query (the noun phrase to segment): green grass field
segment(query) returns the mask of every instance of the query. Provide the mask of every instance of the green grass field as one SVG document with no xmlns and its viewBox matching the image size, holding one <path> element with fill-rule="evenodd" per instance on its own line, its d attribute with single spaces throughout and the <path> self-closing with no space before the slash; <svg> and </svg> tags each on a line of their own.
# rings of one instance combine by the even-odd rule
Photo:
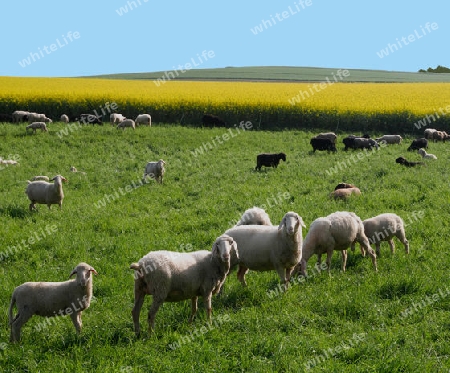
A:
<svg viewBox="0 0 450 373">
<path fill-rule="evenodd" d="M 186 72 L 173 72 L 174 76 L 174 80 L 205 80 L 220 81 L 225 80 L 248 81 L 325 81 L 327 77 L 330 79 L 339 68 L 298 67 L 288 66 L 254 66 L 252 67 L 235 67 L 204 69 L 198 69 L 186 70 Z M 450 82 L 450 74 L 446 73 L 422 73 L 379 70 L 355 69 L 346 69 L 351 73 L 344 81 L 349 82 Z M 110 74 L 94 76 L 88 76 L 92 78 L 119 79 L 148 80 L 161 78 L 166 72 L 162 71 L 159 72 L 135 73 Z"/>
<path fill-rule="evenodd" d="M 405 151 L 412 139 L 357 157 L 357 152 L 344 152 L 340 133 L 337 154 L 311 153 L 309 142 L 313 132 L 289 131 L 270 132 L 230 129 L 201 129 L 164 125 L 121 131 L 106 125 L 102 127 L 85 126 L 64 136 L 56 135 L 65 125 L 52 122 L 47 133 L 25 134 L 25 125 L 0 124 L 0 157 L 19 159 L 20 166 L 4 165 L 0 173 L 0 224 L 2 228 L 0 255 L 1 292 L 0 367 L 1 372 L 378 372 L 448 372 L 450 368 L 450 298 L 448 245 L 449 213 L 449 178 L 450 144 L 431 143 L 429 151 L 439 158 L 420 169 L 407 169 L 394 162 L 401 154 L 409 160 L 419 160 L 419 155 Z M 209 249 L 216 238 L 237 221 L 244 210 L 253 206 L 264 207 L 276 225 L 287 211 L 299 212 L 308 227 L 317 218 L 341 210 L 353 211 L 363 219 L 385 212 L 394 212 L 404 218 L 411 251 L 407 256 L 398 240 L 396 253 L 391 255 L 386 242 L 382 246 L 376 274 L 369 258 L 362 258 L 359 248 L 349 255 L 346 273 L 340 272 L 340 254 L 334 253 L 331 274 L 314 272 L 315 256 L 308 263 L 310 277 L 304 283 L 297 280 L 285 294 L 278 291 L 278 275 L 274 272 L 248 272 L 246 289 L 236 279 L 236 271 L 226 280 L 223 296 L 213 298 L 213 325 L 207 325 L 202 301 L 196 320 L 189 326 L 190 301 L 164 304 L 156 316 L 155 334 L 148 336 L 146 316 L 152 297 L 147 298 L 141 313 L 142 337 L 135 339 L 131 315 L 133 304 L 133 273 L 128 266 L 150 251 L 163 249 L 177 251 Z M 53 318 L 50 326 L 41 324 L 46 320 L 35 315 L 23 328 L 21 343 L 10 345 L 7 312 L 13 288 L 26 281 L 65 281 L 75 265 L 82 261 L 91 264 L 99 273 L 94 279 L 94 300 L 83 314 L 83 333 L 78 337 L 69 317 Z M 39 204 L 39 212 L 28 212 L 29 201 L 24 193 L 27 180 L 36 175 L 53 176 L 60 173 L 68 179 L 62 211 Z M 140 184 L 146 162 L 163 158 L 167 163 L 164 184 Z M 362 195 L 345 202 L 329 200 L 328 195 L 341 180 L 361 187 Z M 254 170 L 258 152 L 281 152 L 287 153 L 287 160 L 276 169 Z M 23 243 L 36 235 L 40 237 L 27 247 Z M 70 173 L 71 165 L 86 173 Z"/>
</svg>

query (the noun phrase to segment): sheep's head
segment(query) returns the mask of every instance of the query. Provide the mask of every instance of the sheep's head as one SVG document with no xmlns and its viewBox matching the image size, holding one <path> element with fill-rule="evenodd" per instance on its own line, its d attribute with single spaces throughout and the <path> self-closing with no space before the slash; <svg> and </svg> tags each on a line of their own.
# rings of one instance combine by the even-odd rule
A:
<svg viewBox="0 0 450 373">
<path fill-rule="evenodd" d="M 399 157 L 396 159 L 396 163 L 403 164 L 405 164 L 407 162 L 405 158 L 403 157 Z"/>
<path fill-rule="evenodd" d="M 69 276 L 69 278 L 74 275 L 76 274 L 77 276 L 77 283 L 82 286 L 87 286 L 91 279 L 91 272 L 95 274 L 96 275 L 98 275 L 97 271 L 91 266 L 86 263 L 81 262 L 74 269 Z"/>
<path fill-rule="evenodd" d="M 55 181 L 59 178 L 59 179 L 64 182 L 68 182 L 68 180 L 66 178 L 61 175 L 57 175 L 50 180 Z"/>
<path fill-rule="evenodd" d="M 277 230 L 281 230 L 284 226 L 288 235 L 292 236 L 293 235 L 298 232 L 300 226 L 306 228 L 306 226 L 303 221 L 302 219 L 297 213 L 293 212 L 290 212 L 286 213 L 281 222 Z"/>
<path fill-rule="evenodd" d="M 281 159 L 284 161 L 286 161 L 286 154 L 284 153 L 279 153 L 280 160 Z"/>
<path fill-rule="evenodd" d="M 231 253 L 234 252 L 237 258 L 239 258 L 237 249 L 237 245 L 233 238 L 227 235 L 223 235 L 218 237 L 213 245 L 212 252 L 214 257 L 219 257 L 222 262 L 229 262 L 231 257 Z"/>
</svg>

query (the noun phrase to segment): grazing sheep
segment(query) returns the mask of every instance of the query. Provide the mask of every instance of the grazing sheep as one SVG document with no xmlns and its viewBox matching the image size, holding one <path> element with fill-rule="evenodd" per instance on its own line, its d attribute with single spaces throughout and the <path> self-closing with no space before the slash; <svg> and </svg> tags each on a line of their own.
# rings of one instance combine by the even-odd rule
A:
<svg viewBox="0 0 450 373">
<path fill-rule="evenodd" d="M 34 122 L 26 126 L 26 131 L 28 131 L 30 129 L 34 130 L 33 131 L 33 133 L 36 133 L 36 130 L 39 129 L 44 132 L 48 132 L 48 130 L 46 124 L 43 122 Z"/>
<path fill-rule="evenodd" d="M 437 131 L 436 129 L 428 128 L 426 130 L 425 128 L 424 134 L 424 138 L 427 139 L 432 139 L 433 137 L 433 133 Z"/>
<path fill-rule="evenodd" d="M 449 136 L 445 131 L 436 131 L 432 133 L 432 136 L 433 142 L 441 141 L 444 142 L 450 138 L 450 134 Z"/>
<path fill-rule="evenodd" d="M 41 180 L 42 181 L 47 181 L 47 182 L 49 181 L 49 177 L 48 176 L 44 176 L 38 175 L 40 176 L 35 176 L 30 180 L 33 181 L 37 181 Z"/>
<path fill-rule="evenodd" d="M 349 188 L 358 188 L 355 185 L 347 183 L 339 183 L 335 188 L 334 190 Z"/>
<path fill-rule="evenodd" d="M 291 276 L 292 271 L 301 258 L 302 234 L 302 227 L 306 227 L 301 217 L 296 212 L 287 212 L 278 226 L 242 225 L 227 230 L 225 234 L 231 237 L 236 241 L 239 252 L 239 258 L 232 257 L 231 262 L 231 268 L 239 265 L 237 276 L 242 285 L 246 287 L 245 275 L 249 270 L 262 271 L 276 270 L 280 278 L 281 283 L 287 286 Z"/>
<path fill-rule="evenodd" d="M 398 157 L 395 162 L 403 165 L 406 167 L 424 166 L 426 164 L 422 162 L 412 162 L 408 161 L 403 157 Z"/>
<path fill-rule="evenodd" d="M 254 170 L 260 170 L 262 166 L 268 167 L 272 167 L 277 168 L 278 164 L 279 164 L 280 160 L 286 161 L 286 154 L 284 153 L 262 153 L 257 155 L 257 165 Z"/>
<path fill-rule="evenodd" d="M 49 317 L 68 315 L 70 316 L 78 334 L 81 332 L 82 324 L 81 316 L 83 311 L 89 307 L 92 297 L 92 278 L 91 273 L 97 274 L 96 269 L 85 263 L 79 263 L 71 273 L 69 277 L 76 274 L 76 279 L 70 280 L 63 282 L 27 282 L 15 288 L 13 292 L 9 309 L 9 324 L 11 328 L 10 341 L 15 342 L 19 341 L 22 326 L 34 315 Z M 17 315 L 13 318 L 13 310 L 15 304 L 17 307 Z"/>
<path fill-rule="evenodd" d="M 110 116 L 110 121 L 111 125 L 113 125 L 118 124 L 128 118 L 126 118 L 126 117 L 121 114 L 117 113 L 111 113 Z"/>
<path fill-rule="evenodd" d="M 64 123 L 69 123 L 69 118 L 66 114 L 62 114 L 60 118 L 60 121 Z"/>
<path fill-rule="evenodd" d="M 37 122 L 41 122 L 50 123 L 53 121 L 44 114 L 34 113 L 28 113 L 28 122 L 30 123 Z"/>
<path fill-rule="evenodd" d="M 376 247 L 376 255 L 380 256 L 380 245 L 381 241 L 388 241 L 392 254 L 394 253 L 395 247 L 393 240 L 393 237 L 397 237 L 404 245 L 406 253 L 409 254 L 409 243 L 405 235 L 404 222 L 398 215 L 391 213 L 386 213 L 367 219 L 363 221 L 365 235 L 368 237 L 370 244 L 375 243 Z"/>
<path fill-rule="evenodd" d="M 117 125 L 117 129 L 122 128 L 124 131 L 126 127 L 133 128 L 134 131 L 135 129 L 135 122 L 133 120 L 129 119 L 125 119 Z"/>
<path fill-rule="evenodd" d="M 306 271 L 308 259 L 316 253 L 318 257 L 318 263 L 321 264 L 321 255 L 326 253 L 327 257 L 326 262 L 329 273 L 331 268 L 331 258 L 334 250 L 342 251 L 342 271 L 346 270 L 347 252 L 348 248 L 358 242 L 365 251 L 369 253 L 375 270 L 377 271 L 376 254 L 370 246 L 369 241 L 364 232 L 364 226 L 360 218 L 352 212 L 341 211 L 333 213 L 325 217 L 318 218 L 312 223 L 303 243 L 302 250 L 302 257 L 294 272 L 300 272 L 303 276 L 307 275 Z"/>
<path fill-rule="evenodd" d="M 210 114 L 204 114 L 202 118 L 202 122 L 203 126 L 208 127 L 212 127 L 217 126 L 222 127 L 226 126 L 226 122 L 218 116 Z"/>
<path fill-rule="evenodd" d="M 321 151 L 325 151 L 325 150 L 329 152 L 331 151 L 336 152 L 337 150 L 335 144 L 331 139 L 327 138 L 319 138 L 315 137 L 310 140 L 310 143 L 313 148 L 313 153 L 317 150 Z"/>
<path fill-rule="evenodd" d="M 149 176 L 154 179 L 161 184 L 163 183 L 163 178 L 165 171 L 164 165 L 167 163 L 164 160 L 160 159 L 159 161 L 153 162 L 148 162 L 145 168 L 144 174 L 143 177 L 143 181 L 145 181 L 147 176 Z"/>
<path fill-rule="evenodd" d="M 346 199 L 352 195 L 352 194 L 357 195 L 361 195 L 361 192 L 359 188 L 355 187 L 350 187 L 352 188 L 342 188 L 334 190 L 330 195 L 330 198 L 339 199 Z"/>
<path fill-rule="evenodd" d="M 44 181 L 26 181 L 29 183 L 27 187 L 25 192 L 31 202 L 29 206 L 30 211 L 36 208 L 36 203 L 41 204 L 46 204 L 50 210 L 52 204 L 58 204 L 61 210 L 64 197 L 62 186 L 62 181 L 67 182 L 67 179 L 60 175 L 58 175 L 51 179 L 55 183 L 51 183 Z"/>
<path fill-rule="evenodd" d="M 240 219 L 237 223 L 236 226 L 247 225 L 263 225 L 272 226 L 272 224 L 268 215 L 263 209 L 256 207 L 252 207 L 254 208 L 247 209 L 243 214 Z"/>
<path fill-rule="evenodd" d="M 345 146 L 344 150 L 346 151 L 350 148 L 351 149 L 367 149 L 371 150 L 373 148 L 379 149 L 379 145 L 375 140 L 365 137 L 358 137 L 354 135 L 350 135 L 343 139 L 343 142 Z M 369 135 L 365 135 L 363 136 L 367 136 Z"/>
<path fill-rule="evenodd" d="M 427 153 L 425 149 L 422 148 L 418 150 L 418 152 L 422 157 L 424 159 L 437 159 L 437 157 L 433 154 Z"/>
<path fill-rule="evenodd" d="M 384 142 L 387 144 L 401 144 L 402 140 L 402 137 L 399 135 L 384 135 L 381 137 L 376 139 L 376 142 L 381 143 L 379 142 Z"/>
<path fill-rule="evenodd" d="M 151 118 L 150 114 L 140 114 L 136 117 L 135 122 L 136 126 L 138 126 L 140 124 L 145 124 L 149 126 L 150 128 L 151 124 Z"/>
<path fill-rule="evenodd" d="M 332 144 L 336 144 L 337 139 L 337 135 L 333 132 L 328 132 L 326 133 L 320 133 L 320 134 L 315 136 L 314 138 L 321 139 L 329 139 L 334 143 Z"/>
<path fill-rule="evenodd" d="M 12 113 L 12 122 L 15 123 L 24 122 L 28 121 L 28 117 L 29 113 L 28 111 L 17 110 Z"/>
<path fill-rule="evenodd" d="M 417 150 L 421 148 L 428 149 L 428 140 L 424 138 L 417 138 L 419 139 L 414 139 L 411 144 L 408 148 L 407 151 L 412 151 Z"/>
<path fill-rule="evenodd" d="M 211 322 L 211 297 L 220 291 L 230 269 L 230 259 L 232 255 L 239 257 L 237 245 L 231 237 L 223 235 L 215 240 L 211 251 L 204 250 L 185 253 L 166 251 L 154 251 L 147 254 L 136 263 L 131 263 L 130 268 L 136 271 L 135 275 L 134 292 L 135 299 L 132 314 L 136 336 L 140 334 L 139 314 L 146 294 L 153 295 L 153 301 L 148 313 L 148 328 L 150 334 L 154 328 L 155 316 L 160 306 L 165 302 L 175 302 L 190 299 L 192 310 L 189 322 L 193 322 L 197 309 L 197 300 L 199 296 L 203 297 L 208 319 Z"/>
</svg>

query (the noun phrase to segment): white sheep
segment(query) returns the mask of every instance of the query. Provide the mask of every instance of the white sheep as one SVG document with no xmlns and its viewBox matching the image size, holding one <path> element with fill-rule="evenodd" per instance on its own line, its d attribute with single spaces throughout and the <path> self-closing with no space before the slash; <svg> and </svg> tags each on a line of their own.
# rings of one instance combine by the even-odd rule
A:
<svg viewBox="0 0 450 373">
<path fill-rule="evenodd" d="M 66 114 L 62 114 L 60 118 L 60 121 L 64 123 L 69 123 L 69 118 Z"/>
<path fill-rule="evenodd" d="M 138 127 L 139 124 L 146 124 L 149 126 L 151 126 L 151 118 L 150 114 L 140 114 L 136 117 L 135 122 L 135 123 Z"/>
<path fill-rule="evenodd" d="M 58 175 L 51 179 L 55 183 L 51 183 L 44 181 L 26 181 L 29 183 L 27 187 L 25 192 L 27 195 L 31 202 L 29 206 L 30 211 L 36 208 L 36 203 L 41 204 L 46 204 L 50 210 L 52 204 L 58 204 L 61 210 L 64 197 L 62 186 L 62 181 L 67 182 L 67 179 L 60 175 Z"/>
<path fill-rule="evenodd" d="M 135 334 L 140 335 L 139 317 L 141 308 L 143 304 L 145 295 L 149 294 L 153 296 L 153 301 L 148 313 L 148 330 L 150 334 L 153 330 L 156 314 L 160 306 L 165 302 L 176 302 L 191 299 L 192 310 L 189 322 L 193 322 L 197 309 L 197 300 L 199 296 L 203 297 L 208 319 L 211 322 L 211 299 L 220 289 L 230 269 L 230 259 L 232 254 L 238 256 L 236 244 L 230 236 L 222 235 L 215 240 L 211 251 L 203 250 L 193 252 L 183 253 L 168 251 L 154 251 L 147 254 L 136 263 L 131 263 L 130 268 L 136 271 L 135 276 L 134 290 L 135 300 L 132 312 Z"/>
<path fill-rule="evenodd" d="M 242 285 L 246 287 L 245 275 L 249 270 L 262 271 L 276 270 L 282 283 L 287 286 L 294 268 L 301 259 L 302 235 L 302 229 L 305 225 L 301 217 L 296 212 L 288 212 L 284 216 L 279 226 L 251 225 L 245 225 L 237 226 L 227 230 L 225 234 L 230 236 L 236 241 L 239 252 L 239 258 L 232 257 L 231 264 L 232 268 L 239 264 L 237 276 Z"/>
<path fill-rule="evenodd" d="M 307 263 L 311 256 L 317 253 L 319 266 L 321 262 L 321 255 L 327 253 L 326 263 L 329 272 L 331 268 L 331 258 L 334 250 L 342 251 L 342 271 L 346 270 L 347 250 L 351 245 L 353 251 L 356 242 L 360 243 L 362 253 L 368 252 L 372 259 L 375 270 L 377 270 L 376 255 L 370 245 L 369 241 L 364 232 L 364 227 L 360 218 L 355 213 L 343 211 L 344 212 L 336 212 L 331 214 L 326 217 L 320 217 L 313 221 L 303 243 L 302 250 L 302 257 L 294 272 L 300 271 L 301 275 L 306 276 L 306 269 Z"/>
<path fill-rule="evenodd" d="M 143 179 L 145 181 L 148 175 L 149 176 L 154 179 L 161 184 L 163 183 L 163 178 L 165 171 L 164 165 L 167 163 L 163 160 L 161 159 L 157 161 L 148 162 L 145 168 Z"/>
<path fill-rule="evenodd" d="M 401 144 L 402 140 L 402 137 L 399 135 L 384 135 L 381 137 L 376 139 L 376 140 L 378 143 L 383 142 L 387 144 Z"/>
<path fill-rule="evenodd" d="M 111 113 L 110 116 L 110 121 L 111 125 L 113 125 L 118 124 L 128 118 L 126 118 L 126 117 L 121 114 L 117 113 Z"/>
<path fill-rule="evenodd" d="M 245 225 L 263 225 L 272 226 L 272 224 L 268 215 L 264 210 L 258 207 L 252 207 L 254 208 L 247 209 L 243 214 L 240 219 L 236 224 L 236 226 Z"/>
<path fill-rule="evenodd" d="M 17 110 L 12 113 L 12 121 L 13 123 L 17 123 L 21 122 L 28 121 L 28 116 L 29 112 L 27 111 Z"/>
<path fill-rule="evenodd" d="M 9 324 L 11 328 L 10 341 L 15 342 L 19 341 L 22 326 L 34 315 L 49 317 L 68 315 L 69 314 L 76 329 L 77 333 L 81 333 L 82 323 L 81 316 L 83 311 L 89 307 L 92 297 L 92 278 L 91 273 L 97 274 L 96 269 L 85 263 L 79 263 L 71 273 L 69 277 L 76 274 L 76 279 L 69 280 L 64 282 L 27 282 L 15 288 L 13 292 L 9 309 Z M 17 314 L 13 318 L 13 310 L 15 304 L 17 307 Z"/>
<path fill-rule="evenodd" d="M 127 127 L 135 129 L 135 122 L 131 119 L 125 119 L 117 125 L 117 129 L 122 128 L 123 130 Z"/>
<path fill-rule="evenodd" d="M 28 121 L 29 123 L 36 122 L 41 122 L 50 123 L 53 121 L 44 114 L 36 113 L 28 113 Z"/>
<path fill-rule="evenodd" d="M 421 148 L 417 150 L 419 151 L 418 152 L 422 157 L 424 159 L 438 159 L 436 158 L 438 157 L 433 154 L 427 153 L 425 149 Z"/>
<path fill-rule="evenodd" d="M 371 244 L 375 242 L 376 250 L 376 254 L 380 256 L 380 247 L 381 241 L 388 241 L 392 254 L 394 253 L 395 247 L 393 240 L 393 237 L 397 237 L 404 245 L 406 253 L 409 254 L 409 243 L 406 238 L 403 220 L 398 215 L 391 213 L 386 213 L 364 220 L 363 222 L 365 234 Z"/>
<path fill-rule="evenodd" d="M 32 122 L 32 123 L 26 126 L 26 131 L 28 131 L 28 129 L 32 129 L 34 134 L 35 134 L 37 129 L 41 129 L 44 132 L 48 132 L 48 130 L 46 124 L 47 123 L 41 122 Z"/>
<path fill-rule="evenodd" d="M 426 130 L 425 128 L 424 134 L 424 138 L 427 139 L 433 139 L 433 134 L 438 131 L 436 129 L 428 128 Z"/>
<path fill-rule="evenodd" d="M 47 182 L 49 181 L 49 177 L 47 176 L 41 175 L 37 175 L 39 176 L 35 176 L 30 180 L 33 181 L 37 181 L 39 180 L 43 181 L 47 181 Z"/>
<path fill-rule="evenodd" d="M 349 198 L 352 194 L 357 195 L 361 195 L 361 192 L 359 188 L 355 187 L 350 187 L 352 188 L 347 188 L 337 189 L 330 193 L 330 198 L 339 199 L 345 199 Z"/>
</svg>

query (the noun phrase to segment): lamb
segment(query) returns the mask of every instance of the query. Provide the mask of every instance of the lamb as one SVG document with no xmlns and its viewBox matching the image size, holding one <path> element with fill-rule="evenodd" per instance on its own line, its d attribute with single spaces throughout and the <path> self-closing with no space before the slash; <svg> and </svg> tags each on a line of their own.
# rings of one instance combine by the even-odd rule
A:
<svg viewBox="0 0 450 373">
<path fill-rule="evenodd" d="M 176 302 L 191 299 L 191 315 L 188 322 L 193 322 L 197 309 L 197 298 L 202 295 L 206 310 L 208 321 L 211 322 L 211 299 L 221 288 L 230 269 L 230 259 L 232 255 L 239 257 L 236 243 L 230 236 L 222 235 L 215 240 L 211 251 L 203 250 L 185 253 L 166 251 L 154 251 L 147 254 L 136 263 L 131 263 L 130 268 L 135 270 L 134 294 L 135 298 L 132 315 L 136 336 L 140 334 L 139 314 L 146 294 L 153 295 L 153 301 L 148 313 L 148 330 L 150 334 L 153 330 L 157 311 L 164 302 Z"/>
<path fill-rule="evenodd" d="M 395 162 L 403 165 L 406 167 L 424 166 L 426 164 L 422 162 L 412 162 L 408 161 L 403 157 L 398 157 Z"/>
<path fill-rule="evenodd" d="M 361 192 L 359 188 L 355 187 L 350 187 L 352 188 L 343 188 L 337 189 L 330 193 L 330 198 L 339 199 L 345 199 L 349 198 L 352 194 L 357 195 L 361 195 Z"/>
<path fill-rule="evenodd" d="M 110 121 L 111 125 L 113 125 L 118 124 L 128 118 L 126 118 L 126 117 L 121 114 L 117 113 L 111 113 L 110 116 Z"/>
<path fill-rule="evenodd" d="M 249 269 L 259 271 L 263 271 L 276 270 L 282 283 L 287 286 L 290 280 L 291 274 L 294 268 L 301 258 L 302 232 L 302 227 L 306 227 L 301 217 L 296 212 L 287 212 L 278 227 L 274 226 L 244 225 L 231 228 L 224 233 L 233 238 L 236 242 L 239 249 L 239 258 L 232 257 L 231 262 L 231 268 L 239 265 L 237 276 L 242 285 L 246 287 L 245 275 Z"/>
<path fill-rule="evenodd" d="M 379 142 L 384 142 L 387 144 L 401 144 L 402 140 L 402 137 L 399 135 L 384 135 L 381 137 L 376 139 L 376 142 L 381 143 Z"/>
<path fill-rule="evenodd" d="M 303 243 L 302 250 L 302 257 L 294 272 L 300 271 L 301 275 L 306 276 L 307 263 L 311 256 L 317 253 L 319 266 L 321 262 L 321 255 L 327 253 L 326 263 L 329 273 L 331 268 L 331 258 L 334 250 L 342 251 L 342 271 L 346 270 L 347 250 L 350 245 L 353 249 L 356 242 L 360 243 L 362 253 L 368 252 L 373 264 L 375 271 L 377 271 L 376 254 L 370 246 L 369 241 L 364 232 L 364 226 L 360 218 L 352 212 L 342 211 L 338 211 L 327 216 L 318 218 L 312 223 Z"/>
<path fill-rule="evenodd" d="M 424 159 L 437 159 L 437 157 L 433 154 L 427 153 L 425 149 L 421 148 L 418 151 L 418 152 L 422 157 Z"/>
<path fill-rule="evenodd" d="M 398 215 L 391 213 L 386 213 L 367 219 L 363 221 L 365 235 L 368 237 L 370 243 L 375 243 L 376 249 L 376 255 L 380 256 L 380 245 L 381 241 L 388 241 L 392 254 L 394 254 L 395 246 L 393 241 L 393 237 L 397 237 L 404 245 L 406 253 L 409 254 L 409 243 L 406 238 L 403 220 Z"/>
<path fill-rule="evenodd" d="M 60 118 L 60 121 L 64 123 L 69 123 L 69 118 L 66 114 L 62 114 Z"/>
<path fill-rule="evenodd" d="M 133 120 L 129 119 L 125 119 L 117 125 L 117 129 L 122 128 L 124 131 L 126 127 L 134 128 L 133 129 L 134 131 L 135 127 L 135 122 Z"/>
<path fill-rule="evenodd" d="M 260 170 L 262 166 L 268 167 L 272 167 L 277 168 L 278 164 L 279 164 L 280 160 L 286 161 L 286 154 L 284 153 L 277 153 L 273 154 L 269 153 L 262 153 L 257 155 L 257 165 L 254 170 Z"/>
<path fill-rule="evenodd" d="M 27 282 L 15 288 L 13 292 L 9 309 L 9 324 L 11 328 L 10 341 L 15 342 L 20 341 L 20 335 L 22 326 L 34 315 L 49 317 L 68 315 L 70 316 L 78 334 L 81 332 L 82 324 L 81 316 L 83 311 L 89 307 L 92 297 L 92 281 L 91 273 L 97 274 L 96 270 L 91 266 L 83 262 L 78 264 L 71 273 L 69 277 L 76 274 L 76 279 L 69 280 L 64 282 Z M 13 309 L 16 304 L 18 313 L 13 318 Z"/>
<path fill-rule="evenodd" d="M 263 209 L 256 207 L 252 207 L 254 208 L 247 209 L 243 214 L 240 219 L 235 226 L 248 225 L 263 225 L 272 226 L 272 224 L 268 215 Z"/>
<path fill-rule="evenodd" d="M 36 208 L 36 203 L 41 204 L 46 204 L 50 210 L 52 204 L 58 204 L 61 211 L 62 207 L 62 202 L 64 198 L 64 195 L 62 187 L 62 181 L 67 182 L 67 179 L 60 175 L 58 175 L 51 179 L 55 183 L 51 183 L 44 181 L 28 181 L 28 185 L 25 192 L 27 195 L 31 202 L 29 206 L 30 211 Z"/>
<path fill-rule="evenodd" d="M 44 132 L 48 132 L 48 130 L 46 124 L 43 122 L 34 122 L 26 126 L 26 131 L 28 131 L 28 129 L 32 129 L 34 134 L 35 132 L 36 134 L 36 130 L 39 129 Z"/>
<path fill-rule="evenodd" d="M 143 181 L 145 181 L 147 176 L 149 176 L 154 179 L 161 184 L 163 183 L 163 178 L 165 171 L 164 165 L 167 163 L 163 160 L 161 159 L 156 162 L 155 161 L 151 162 L 148 162 L 145 168 L 144 174 L 143 177 Z"/>
<path fill-rule="evenodd" d="M 151 118 L 150 114 L 140 114 L 136 117 L 135 122 L 136 126 L 138 126 L 140 124 L 145 124 L 149 126 L 150 128 L 151 124 Z"/>
<path fill-rule="evenodd" d="M 35 176 L 30 180 L 32 181 L 36 181 L 40 180 L 43 181 L 47 181 L 47 182 L 49 181 L 49 177 L 48 176 L 38 175 L 39 176 Z"/>
</svg>

